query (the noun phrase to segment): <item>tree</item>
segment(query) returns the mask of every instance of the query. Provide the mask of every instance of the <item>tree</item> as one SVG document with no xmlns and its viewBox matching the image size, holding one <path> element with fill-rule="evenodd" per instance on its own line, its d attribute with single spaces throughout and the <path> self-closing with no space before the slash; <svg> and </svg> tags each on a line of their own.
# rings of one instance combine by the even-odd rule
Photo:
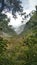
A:
<svg viewBox="0 0 37 65">
<path fill-rule="evenodd" d="M 36 6 L 36 15 L 37 13 L 37 4 Z"/>
<path fill-rule="evenodd" d="M 2 12 L 5 8 L 9 10 L 9 11 L 12 10 L 12 12 L 13 16 L 16 12 L 22 12 L 23 10 L 21 4 L 22 2 L 19 0 L 0 0 L 1 6 L 0 11 Z"/>
<path fill-rule="evenodd" d="M 13 27 L 7 24 L 10 22 L 10 18 L 9 20 L 5 14 L 0 14 L 0 34 L 1 36 L 2 32 L 12 35 L 10 34 L 15 33 Z"/>
<path fill-rule="evenodd" d="M 8 26 L 9 20 L 5 14 L 0 14 L 0 31 L 4 31 L 8 29 Z"/>
</svg>

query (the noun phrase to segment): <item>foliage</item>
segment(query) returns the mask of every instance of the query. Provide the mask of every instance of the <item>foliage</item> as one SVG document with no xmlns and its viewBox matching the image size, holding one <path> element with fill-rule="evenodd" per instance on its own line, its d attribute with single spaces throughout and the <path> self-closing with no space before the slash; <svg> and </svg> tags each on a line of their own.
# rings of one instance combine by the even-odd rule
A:
<svg viewBox="0 0 37 65">
<path fill-rule="evenodd" d="M 33 17 L 30 19 L 30 21 L 26 24 L 26 27 L 28 25 L 31 24 L 31 26 L 28 26 L 28 28 L 27 28 L 28 30 L 26 31 L 26 34 L 25 34 L 25 30 L 22 36 L 22 34 L 18 36 L 10 37 L 9 38 L 7 37 L 6 40 L 8 40 L 7 42 L 4 40 L 3 39 L 0 39 L 0 42 L 2 42 L 0 43 L 1 56 L 0 56 L 0 65 L 37 65 L 37 16 L 36 15 L 33 15 Z M 8 47 L 6 48 L 6 45 L 7 43 L 9 44 L 7 45 Z M 3 44 L 3 47 L 2 47 L 2 44 Z M 3 48 L 4 48 L 4 51 Z M 29 28 L 29 27 L 31 27 Z M 2 52 L 4 52 L 2 53 Z M 31 23 L 32 23 L 32 24 Z M 33 24 L 33 25 L 32 24 Z M 2 43 L 2 44 L 1 44 Z M 5 46 L 5 47 L 4 46 Z M 2 49 L 2 50 L 1 49 Z M 7 49 L 7 50 L 6 50 Z M 3 54 L 4 53 L 4 54 Z M 3 55 L 2 55 L 3 54 Z"/>
<path fill-rule="evenodd" d="M 8 26 L 9 21 L 10 21 L 5 14 L 1 14 L 0 12 L 0 31 L 10 34 L 12 34 L 12 31 L 14 34 L 14 30 L 10 28 L 13 26 L 9 27 L 11 26 Z"/>
<path fill-rule="evenodd" d="M 12 14 L 15 15 L 16 12 L 21 12 L 23 10 L 21 5 L 21 1 L 19 0 L 2 0 L 0 1 L 2 5 L 1 6 L 0 11 L 2 12 L 4 8 L 9 9 L 9 11 L 12 10 Z"/>
<path fill-rule="evenodd" d="M 6 45 L 7 47 L 6 43 L 5 39 L 4 41 L 2 37 L 0 37 L 0 54 L 4 52 L 6 49 Z"/>
<path fill-rule="evenodd" d="M 3 40 L 2 36 L 1 38 L 0 36 L 0 65 L 2 65 L 3 58 L 5 57 L 4 53 L 6 52 L 7 42 L 7 40 Z"/>
</svg>

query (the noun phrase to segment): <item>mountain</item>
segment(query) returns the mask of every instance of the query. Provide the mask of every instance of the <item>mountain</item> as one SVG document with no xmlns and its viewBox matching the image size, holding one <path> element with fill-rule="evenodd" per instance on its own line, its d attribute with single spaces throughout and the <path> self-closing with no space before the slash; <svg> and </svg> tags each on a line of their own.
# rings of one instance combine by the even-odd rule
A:
<svg viewBox="0 0 37 65">
<path fill-rule="evenodd" d="M 30 34 L 36 31 L 37 31 L 37 16 L 36 11 L 33 16 L 30 18 L 29 23 L 28 21 L 24 27 L 24 29 L 22 33 L 20 33 L 24 35 L 29 33 Z"/>
</svg>

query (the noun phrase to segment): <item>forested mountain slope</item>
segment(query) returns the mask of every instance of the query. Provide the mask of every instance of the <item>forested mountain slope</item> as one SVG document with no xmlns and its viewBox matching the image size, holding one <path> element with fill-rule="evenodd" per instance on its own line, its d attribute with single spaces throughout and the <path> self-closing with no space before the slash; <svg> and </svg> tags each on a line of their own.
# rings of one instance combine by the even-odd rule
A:
<svg viewBox="0 0 37 65">
<path fill-rule="evenodd" d="M 34 14 L 30 20 L 28 20 L 30 21 L 26 23 L 28 24 L 26 24 L 23 32 L 21 33 L 23 34 L 21 34 L 17 36 L 18 35 L 11 37 L 7 38 L 9 37 L 6 38 L 2 37 L 4 38 L 0 37 L 0 65 L 37 65 L 37 14 L 35 12 Z"/>
<path fill-rule="evenodd" d="M 35 12 L 34 14 L 31 18 L 26 24 L 24 28 L 24 32 L 23 30 L 22 34 L 26 34 L 30 33 L 30 34 L 34 32 L 34 33 L 37 32 L 37 14 Z"/>
</svg>

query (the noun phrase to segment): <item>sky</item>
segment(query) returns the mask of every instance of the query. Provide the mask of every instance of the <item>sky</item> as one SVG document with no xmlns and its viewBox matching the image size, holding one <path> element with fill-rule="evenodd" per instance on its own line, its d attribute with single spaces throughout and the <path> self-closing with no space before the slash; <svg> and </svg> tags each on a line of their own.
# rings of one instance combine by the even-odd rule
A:
<svg viewBox="0 0 37 65">
<path fill-rule="evenodd" d="M 33 7 L 33 10 L 36 4 L 37 6 L 37 0 L 21 0 L 24 8 L 27 9 L 32 9 Z"/>
<path fill-rule="evenodd" d="M 10 21 L 8 25 L 12 25 L 12 26 L 17 33 L 20 31 L 19 26 L 26 24 L 27 22 L 30 18 L 28 18 L 23 22 L 25 23 L 20 22 L 22 21 L 22 17 L 20 15 L 19 16 L 17 12 L 18 19 L 17 17 L 16 21 L 13 17 L 11 12 L 6 12 L 8 13 L 4 13 L 6 14 L 9 19 L 10 17 Z M 33 10 L 35 10 L 35 5 L 37 5 L 37 0 L 21 0 L 22 2 L 22 4 L 24 12 L 26 12 L 28 14 Z M 20 28 L 22 29 L 24 28 Z M 24 27 L 24 26 L 23 25 L 23 27 Z M 22 31 L 23 30 L 21 30 L 21 31 Z"/>
<path fill-rule="evenodd" d="M 37 4 L 37 0 L 21 0 L 22 2 L 23 7 L 24 11 L 26 11 L 28 14 L 30 11 L 31 10 L 35 10 L 35 5 Z M 17 14 L 18 17 L 15 21 L 12 17 L 12 14 L 8 13 L 6 13 L 10 16 L 11 20 L 10 18 L 10 23 L 8 23 L 14 26 L 12 27 L 17 27 L 21 25 L 22 23 L 21 24 L 22 18 Z M 24 25 L 26 23 L 26 19 L 25 21 Z"/>
</svg>

